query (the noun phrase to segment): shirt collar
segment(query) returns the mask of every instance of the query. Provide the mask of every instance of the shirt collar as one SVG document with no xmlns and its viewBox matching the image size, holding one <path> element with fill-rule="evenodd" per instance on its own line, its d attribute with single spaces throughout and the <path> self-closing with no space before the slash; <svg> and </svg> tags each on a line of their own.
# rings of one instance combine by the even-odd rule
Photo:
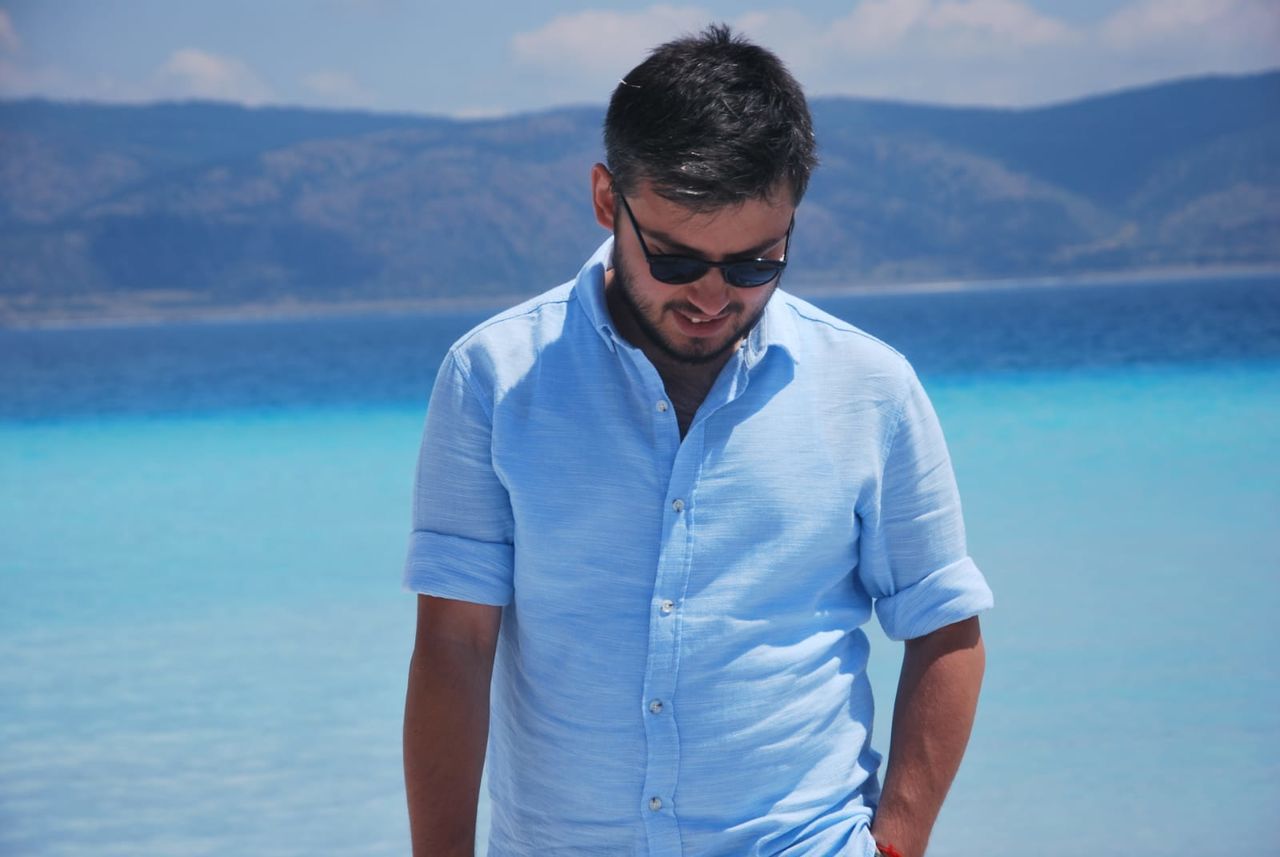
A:
<svg viewBox="0 0 1280 857">
<path fill-rule="evenodd" d="M 579 271 L 574 284 L 574 293 L 586 313 L 589 320 L 611 351 L 616 350 L 616 345 L 620 341 L 607 307 L 604 291 L 605 273 L 612 264 L 613 237 L 609 236 L 600 246 Z"/>
<path fill-rule="evenodd" d="M 790 295 L 780 289 L 773 294 L 760 320 L 747 336 L 743 348 L 743 356 L 748 367 L 756 365 L 772 347 L 776 346 L 790 357 L 793 362 L 797 362 L 798 344 L 794 313 L 789 304 Z M 574 293 L 595 329 L 612 351 L 621 340 L 609 313 L 604 292 L 605 273 L 612 265 L 613 237 L 609 236 L 600 246 L 580 270 L 574 283 Z"/>
<path fill-rule="evenodd" d="M 744 357 L 748 367 L 756 365 L 772 347 L 776 347 L 787 355 L 794 363 L 798 363 L 798 331 L 796 327 L 795 315 L 790 305 L 790 295 L 779 288 L 771 297 L 760 320 L 746 338 L 744 348 Z"/>
</svg>

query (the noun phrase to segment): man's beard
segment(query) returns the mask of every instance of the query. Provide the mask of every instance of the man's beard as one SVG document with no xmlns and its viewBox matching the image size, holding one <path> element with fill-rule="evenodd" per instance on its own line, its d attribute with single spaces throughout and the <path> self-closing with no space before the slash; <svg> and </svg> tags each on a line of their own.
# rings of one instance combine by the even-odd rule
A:
<svg viewBox="0 0 1280 857">
<path fill-rule="evenodd" d="M 668 339 L 648 314 L 654 307 L 641 301 L 635 293 L 633 280 L 619 254 L 615 251 L 613 260 L 614 270 L 614 281 L 620 301 L 624 305 L 644 337 L 665 355 L 675 362 L 687 365 L 701 365 L 713 362 L 735 347 L 741 339 L 755 327 L 768 304 L 767 299 L 753 316 L 746 320 L 720 344 L 708 350 L 681 350 Z M 703 314 L 691 304 L 676 302 L 662 305 L 660 312 L 676 310 L 695 316 Z M 733 312 L 741 311 L 741 304 L 732 301 L 726 310 Z M 776 279 L 774 284 L 759 287 L 769 289 L 777 285 Z"/>
</svg>

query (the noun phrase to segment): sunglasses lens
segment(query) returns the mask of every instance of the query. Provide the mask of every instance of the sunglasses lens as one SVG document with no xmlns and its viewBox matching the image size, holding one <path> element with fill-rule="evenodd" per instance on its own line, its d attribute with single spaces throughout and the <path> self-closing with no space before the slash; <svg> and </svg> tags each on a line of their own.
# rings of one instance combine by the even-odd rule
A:
<svg viewBox="0 0 1280 857">
<path fill-rule="evenodd" d="M 670 255 L 649 257 L 650 274 L 658 281 L 672 285 L 681 285 L 693 282 L 706 275 L 712 265 L 694 258 Z M 755 260 L 735 263 L 723 267 L 725 279 L 735 287 L 750 288 L 762 286 L 774 280 L 785 266 L 785 262 L 780 260 Z"/>
<path fill-rule="evenodd" d="M 780 261 L 760 260 L 758 261 L 738 263 L 730 266 L 725 270 L 725 276 L 728 282 L 734 286 L 747 288 L 763 286 L 776 278 L 786 264 Z"/>
<path fill-rule="evenodd" d="M 702 277 L 709 269 L 708 265 L 696 259 L 673 256 L 656 256 L 649 259 L 650 271 L 655 280 L 668 284 L 676 285 L 690 283 Z"/>
</svg>

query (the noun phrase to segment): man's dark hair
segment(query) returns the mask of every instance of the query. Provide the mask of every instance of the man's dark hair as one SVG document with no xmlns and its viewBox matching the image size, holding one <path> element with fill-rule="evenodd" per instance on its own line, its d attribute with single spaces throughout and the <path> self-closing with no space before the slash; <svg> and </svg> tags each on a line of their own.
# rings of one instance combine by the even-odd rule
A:
<svg viewBox="0 0 1280 857">
<path fill-rule="evenodd" d="M 723 23 L 659 46 L 615 88 L 605 120 L 604 139 L 607 163 L 618 191 L 627 194 L 646 179 L 658 194 L 691 209 L 703 211 L 771 196 L 780 183 L 790 188 L 793 203 L 799 204 L 817 161 L 812 122 L 802 89 L 775 54 L 734 34 Z"/>
</svg>

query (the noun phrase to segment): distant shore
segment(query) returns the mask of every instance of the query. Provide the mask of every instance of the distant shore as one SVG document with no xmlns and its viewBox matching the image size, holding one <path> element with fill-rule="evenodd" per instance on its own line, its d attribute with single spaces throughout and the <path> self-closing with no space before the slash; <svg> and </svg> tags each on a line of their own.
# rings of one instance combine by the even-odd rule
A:
<svg viewBox="0 0 1280 857">
<path fill-rule="evenodd" d="M 156 294 L 136 292 L 123 296 L 97 295 L 74 306 L 43 307 L 0 295 L 0 329 L 68 329 L 183 324 L 300 321 L 353 316 L 403 315 L 495 312 L 530 298 L 532 294 L 369 299 L 365 300 L 312 302 L 292 298 L 280 301 L 218 305 L 176 302 L 161 292 L 158 300 L 145 300 Z M 1148 268 L 1038 277 L 869 282 L 849 285 L 799 279 L 785 283 L 787 290 L 804 298 L 816 298 L 945 293 L 1030 288 L 1049 288 L 1218 279 L 1280 278 L 1280 265 Z"/>
</svg>

